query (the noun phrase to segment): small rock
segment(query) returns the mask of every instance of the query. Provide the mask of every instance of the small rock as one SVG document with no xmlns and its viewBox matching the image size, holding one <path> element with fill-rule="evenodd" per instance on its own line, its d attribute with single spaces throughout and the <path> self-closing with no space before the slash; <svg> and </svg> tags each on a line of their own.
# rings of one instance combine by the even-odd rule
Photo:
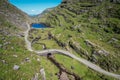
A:
<svg viewBox="0 0 120 80">
<path fill-rule="evenodd" d="M 19 34 L 20 37 L 24 37 L 24 34 Z"/>
<path fill-rule="evenodd" d="M 2 60 L 2 63 L 5 64 L 7 62 L 4 60 Z"/>
<path fill-rule="evenodd" d="M 13 57 L 17 58 L 18 56 L 17 55 L 13 55 Z"/>
<path fill-rule="evenodd" d="M 102 40 L 102 38 L 98 39 L 101 40 Z"/>
<path fill-rule="evenodd" d="M 107 43 L 111 43 L 119 41 L 115 38 L 111 38 L 109 42 Z"/>
<path fill-rule="evenodd" d="M 22 66 L 24 63 L 25 62 L 21 62 Z"/>
<path fill-rule="evenodd" d="M 110 53 L 105 50 L 95 50 L 93 53 L 93 54 L 98 55 L 106 55 L 104 56 L 110 55 L 108 54 Z"/>
<path fill-rule="evenodd" d="M 13 69 L 16 70 L 18 70 L 20 67 L 21 66 L 15 65 L 14 65 Z"/>
<path fill-rule="evenodd" d="M 2 44 L 0 44 L 0 48 L 2 48 Z"/>
<path fill-rule="evenodd" d="M 26 63 L 27 62 L 30 62 L 30 59 L 29 58 L 25 58 Z"/>
<path fill-rule="evenodd" d="M 101 54 L 105 55 L 106 56 L 110 53 L 104 50 L 99 50 L 98 53 Z"/>
<path fill-rule="evenodd" d="M 39 57 L 38 59 L 37 57 L 37 61 L 40 61 Z"/>
<path fill-rule="evenodd" d="M 116 38 L 112 38 L 112 40 L 116 42 L 117 41 L 118 41 Z"/>
<path fill-rule="evenodd" d="M 3 44 L 4 46 L 9 44 L 9 42 L 6 42 Z"/>
<path fill-rule="evenodd" d="M 12 51 L 14 48 L 15 47 L 11 47 Z"/>
</svg>

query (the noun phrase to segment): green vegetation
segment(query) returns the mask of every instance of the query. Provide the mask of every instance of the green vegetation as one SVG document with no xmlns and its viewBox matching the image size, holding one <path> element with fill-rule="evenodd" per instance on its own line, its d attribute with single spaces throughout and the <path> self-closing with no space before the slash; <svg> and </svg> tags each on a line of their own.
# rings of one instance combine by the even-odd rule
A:
<svg viewBox="0 0 120 80">
<path fill-rule="evenodd" d="M 56 60 L 66 67 L 66 69 L 70 70 L 71 72 L 75 72 L 77 74 L 81 77 L 82 77 L 83 80 L 93 80 L 94 79 L 101 80 L 101 78 L 100 78 L 101 76 L 103 80 L 107 79 L 108 78 L 108 80 L 114 80 L 114 78 L 111 78 L 101 75 L 103 74 L 98 74 L 98 73 L 90 69 L 77 61 L 68 57 L 61 55 L 56 54 L 55 57 Z"/>
<path fill-rule="evenodd" d="M 55 28 L 52 30 L 50 30 L 51 34 L 56 38 L 59 43 L 56 44 L 60 45 L 58 44 L 61 43 L 65 45 L 63 46 L 59 46 L 61 47 L 70 51 L 71 51 L 78 56 L 80 56 L 87 59 L 92 62 L 95 63 L 100 66 L 104 69 L 108 71 L 120 74 L 120 68 L 119 70 L 120 63 L 119 59 L 120 53 L 119 47 L 120 49 L 120 38 L 119 40 L 120 34 L 119 35 L 120 30 L 120 26 L 119 24 L 120 20 L 119 16 L 120 12 L 119 13 L 120 5 L 116 3 L 118 2 L 111 1 L 111 2 L 108 0 L 100 2 L 89 1 L 76 1 L 78 0 L 73 1 L 69 0 L 71 1 L 63 1 L 62 4 L 57 7 L 51 11 L 42 16 L 42 18 L 37 17 L 38 21 L 46 24 Z M 69 61 L 67 62 L 62 61 L 63 64 L 66 64 L 66 68 L 68 68 L 69 70 L 70 65 L 69 67 L 67 66 L 71 60 L 67 60 Z M 63 57 L 58 55 L 58 62 L 60 62 L 60 61 Z M 90 41 L 91 44 L 89 45 L 86 41 L 86 40 Z M 46 42 L 49 42 L 45 45 L 50 46 L 49 41 Z M 87 51 L 89 53 L 87 54 L 82 54 Z M 72 43 L 72 44 L 70 43 L 71 41 Z M 53 48 L 53 46 L 50 47 Z M 80 71 L 78 70 L 77 70 L 78 72 Z M 103 51 L 105 52 L 100 52 Z M 80 53 L 79 51 L 80 49 Z"/>
<path fill-rule="evenodd" d="M 40 69 L 44 68 L 46 73 L 47 79 L 49 79 L 51 74 L 53 75 L 57 70 L 54 65 L 51 64 L 50 61 L 46 60 L 46 59 L 39 56 L 34 53 L 28 51 L 25 46 L 26 45 L 24 40 L 23 29 L 24 31 L 26 27 L 26 23 L 24 22 L 29 22 L 30 20 L 30 19 L 26 14 L 22 12 L 12 5 L 7 2 L 7 0 L 0 0 L 0 80 L 30 80 L 34 77 L 36 73 L 39 73 L 39 79 L 41 79 L 40 70 Z M 18 70 L 14 70 L 14 65 L 18 65 L 19 67 L 19 69 Z M 52 80 L 57 78 L 58 77 L 54 76 L 50 79 Z M 46 64 L 49 66 L 44 66 Z M 44 63 L 41 62 L 43 61 Z M 54 70 L 55 68 L 55 72 Z"/>
<path fill-rule="evenodd" d="M 104 69 L 110 72 L 117 73 L 115 74 L 120 74 L 120 59 L 119 61 L 120 52 L 119 48 L 120 48 L 120 13 L 120 5 L 116 2 L 111 2 L 108 0 L 103 0 L 103 2 L 87 0 L 63 0 L 62 4 L 44 14 L 42 14 L 42 17 L 34 17 L 35 20 L 39 20 L 37 22 L 45 23 L 47 25 L 52 27 L 53 28 L 37 29 L 32 29 L 29 33 L 29 39 L 32 43 L 32 45 L 33 49 L 37 50 L 50 49 L 59 49 L 66 50 L 70 52 L 79 57 L 85 58 L 86 59 L 98 65 Z M 47 57 L 39 56 L 32 52 L 30 52 L 26 49 L 23 34 L 22 35 L 24 28 L 21 28 L 27 25 L 26 24 L 25 22 L 30 22 L 31 20 L 28 16 L 4 0 L 1 0 L 0 3 L 0 38 L 0 80 L 14 80 L 14 79 L 18 80 L 22 79 L 24 80 L 28 80 L 32 79 L 35 75 L 37 73 L 39 73 L 39 79 L 43 78 L 40 74 L 40 69 L 44 68 L 45 69 L 46 77 L 47 80 L 58 80 L 58 76 L 57 75 L 59 72 L 59 68 L 56 67 Z M 103 75 L 92 70 L 88 68 L 88 67 L 77 61 L 68 57 L 62 55 L 56 54 L 57 55 L 53 55 L 57 62 L 61 64 L 68 70 L 75 73 L 80 76 L 83 80 L 116 80 L 116 79 Z M 14 65 L 18 65 L 20 67 L 17 71 L 13 69 Z M 11 17 L 6 17 L 6 16 L 10 16 Z M 14 12 L 14 16 L 12 15 Z M 22 27 L 19 26 L 23 25 Z M 3 14 L 6 13 L 8 14 Z"/>
<path fill-rule="evenodd" d="M 52 65 L 52 63 L 45 58 L 43 58 L 35 54 L 35 53 L 32 53 L 26 50 L 25 43 L 24 43 L 24 40 L 22 38 L 18 38 L 18 37 L 12 37 L 12 38 L 7 36 L 0 35 L 1 39 L 0 39 L 0 45 L 4 45 L 4 46 L 0 49 L 0 54 L 1 56 L 0 56 L 0 66 L 1 68 L 0 68 L 0 74 L 1 76 L 0 76 L 0 79 L 4 79 L 4 80 L 13 80 L 13 79 L 18 79 L 19 80 L 19 79 L 24 79 L 24 80 L 32 79 L 32 77 L 34 77 L 36 73 L 40 73 L 39 71 L 40 71 L 40 69 L 44 68 L 46 73 L 47 80 L 49 80 L 49 79 L 54 79 L 57 80 L 57 76 L 55 76 L 55 73 L 57 73 L 58 71 L 57 68 L 54 65 Z M 13 67 L 14 65 L 19 65 L 20 66 L 20 69 L 19 70 L 13 70 Z M 29 58 L 30 61 L 26 61 L 26 58 Z M 4 45 L 5 44 L 5 42 L 8 42 L 9 44 Z M 4 38 L 4 40 L 2 40 L 2 38 Z M 51 75 L 54 75 L 51 77 Z M 41 76 L 40 76 L 40 79 L 41 79 Z M 16 57 L 16 56 L 18 56 Z M 38 60 L 38 59 L 40 59 Z M 41 60 L 39 61 L 39 60 Z M 4 62 L 4 61 L 6 61 Z"/>
</svg>

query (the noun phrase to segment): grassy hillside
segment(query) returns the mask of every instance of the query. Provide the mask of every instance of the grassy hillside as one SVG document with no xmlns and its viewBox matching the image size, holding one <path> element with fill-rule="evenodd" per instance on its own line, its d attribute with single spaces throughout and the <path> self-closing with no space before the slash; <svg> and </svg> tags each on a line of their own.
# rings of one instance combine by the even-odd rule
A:
<svg viewBox="0 0 120 80">
<path fill-rule="evenodd" d="M 27 29 L 26 24 L 26 22 L 29 22 L 30 24 L 31 19 L 24 13 L 22 12 L 14 6 L 10 4 L 7 0 L 0 0 L 0 80 L 29 80 L 33 78 L 34 78 L 35 74 L 40 72 L 38 71 L 43 67 L 40 62 L 39 60 L 44 61 L 46 63 L 47 61 L 43 58 L 41 58 L 33 53 L 32 53 L 28 51 L 27 50 L 25 46 L 23 31 L 25 31 Z M 15 65 L 19 66 L 19 68 L 20 69 L 16 70 L 13 69 Z M 48 62 L 48 66 L 49 65 L 52 63 Z M 54 66 L 50 66 L 53 67 L 54 69 Z"/>
<path fill-rule="evenodd" d="M 61 4 L 55 8 L 51 11 L 41 16 L 40 19 L 38 16 L 37 18 L 40 23 L 44 23 L 49 26 L 54 28 L 43 31 L 43 33 L 49 33 L 44 36 L 51 34 L 53 38 L 51 39 L 56 42 L 51 42 L 51 40 L 44 41 L 46 40 L 44 39 L 42 39 L 37 42 L 41 42 L 44 43 L 49 47 L 47 48 L 51 48 L 55 47 L 55 46 L 50 46 L 53 45 L 58 44 L 59 47 L 56 46 L 56 47 L 57 48 L 61 47 L 61 48 L 66 50 L 71 51 L 77 55 L 86 59 L 100 66 L 107 71 L 115 73 L 120 74 L 120 67 L 119 69 L 120 63 L 120 59 L 119 61 L 120 53 L 120 49 L 119 51 L 120 45 L 120 6 L 119 4 L 120 2 L 116 0 L 112 1 L 113 0 L 101 0 L 103 1 L 97 0 L 63 0 L 62 4 Z M 37 50 L 38 48 L 41 49 L 38 44 L 34 44 L 34 46 Z M 63 64 L 68 64 L 63 62 Z"/>
<path fill-rule="evenodd" d="M 42 79 L 42 77 L 40 73 L 40 70 L 44 68 L 45 69 L 46 77 L 47 80 L 56 80 L 58 79 L 57 75 L 54 75 L 59 71 L 57 67 L 50 62 L 46 57 L 41 57 L 32 52 L 30 52 L 26 49 L 26 45 L 24 39 L 24 32 L 27 28 L 26 22 L 31 23 L 32 19 L 28 17 L 28 15 L 17 8 L 9 3 L 7 0 L 0 0 L 0 80 L 31 80 L 37 78 L 40 80 Z M 15 69 L 16 68 L 18 69 Z"/>
<path fill-rule="evenodd" d="M 84 58 L 100 66 L 107 71 L 115 73 L 120 74 L 120 59 L 119 61 L 120 53 L 120 27 L 119 23 L 120 19 L 119 12 L 120 7 L 119 2 L 118 0 L 110 1 L 103 0 L 103 3 L 99 0 L 63 0 L 62 4 L 55 8 L 49 12 L 44 14 L 44 15 L 36 17 L 35 20 L 38 22 L 44 23 L 54 28 L 37 29 L 39 30 L 33 29 L 32 28 L 29 34 L 29 39 L 32 43 L 32 47 L 37 50 L 49 49 L 54 48 L 60 49 L 67 50 L 77 56 L 80 57 Z M 36 77 L 41 80 L 42 76 L 40 74 L 40 70 L 44 68 L 46 75 L 46 80 L 59 80 L 57 79 L 63 80 L 62 76 L 65 77 L 70 80 L 80 80 L 78 79 L 85 80 L 117 80 L 115 79 L 96 72 L 90 69 L 84 65 L 71 58 L 61 55 L 52 55 L 52 57 L 43 57 L 39 56 L 32 52 L 30 52 L 26 49 L 25 45 L 23 32 L 26 28 L 26 22 L 27 22 L 31 23 L 31 19 L 24 13 L 22 12 L 14 6 L 10 4 L 7 0 L 0 0 L 0 80 L 30 80 Z M 16 71 L 14 68 L 16 65 L 20 67 Z"/>
</svg>

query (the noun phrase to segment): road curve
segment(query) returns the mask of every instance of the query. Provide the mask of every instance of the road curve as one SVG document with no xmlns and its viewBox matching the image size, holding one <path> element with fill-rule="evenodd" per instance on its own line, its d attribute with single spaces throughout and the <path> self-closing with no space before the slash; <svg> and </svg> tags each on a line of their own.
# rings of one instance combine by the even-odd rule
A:
<svg viewBox="0 0 120 80">
<path fill-rule="evenodd" d="M 105 75 L 110 76 L 115 78 L 120 79 L 120 75 L 118 74 L 116 74 L 106 71 L 98 66 L 92 63 L 91 62 L 84 59 L 76 56 L 67 51 L 56 49 L 51 49 L 39 51 L 33 50 L 31 46 L 31 42 L 26 38 L 28 38 L 29 30 L 30 32 L 30 27 L 28 23 L 27 24 L 28 29 L 25 31 L 25 38 L 26 46 L 29 51 L 32 51 L 36 53 L 41 56 L 43 55 L 47 55 L 48 53 L 55 54 L 60 54 L 65 55 L 77 60 L 78 61 L 82 63 L 92 69 L 96 71 Z"/>
</svg>

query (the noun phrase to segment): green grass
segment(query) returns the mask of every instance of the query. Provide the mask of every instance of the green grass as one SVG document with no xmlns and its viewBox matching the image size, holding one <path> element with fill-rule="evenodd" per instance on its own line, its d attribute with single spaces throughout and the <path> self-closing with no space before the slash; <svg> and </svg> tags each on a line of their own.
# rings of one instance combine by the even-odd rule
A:
<svg viewBox="0 0 120 80">
<path fill-rule="evenodd" d="M 47 58 L 43 57 L 42 59 L 41 57 L 41 64 L 44 69 L 45 69 L 46 77 L 47 80 L 58 80 L 57 74 L 56 76 L 55 74 L 59 72 L 59 70 L 54 64 L 50 62 Z"/>
<path fill-rule="evenodd" d="M 53 39 L 49 40 L 48 37 L 48 33 L 50 32 L 62 43 L 64 43 L 68 46 L 65 46 L 71 50 L 68 51 L 79 57 L 82 57 L 87 58 L 85 57 L 80 55 L 68 45 L 70 40 L 80 45 L 84 50 L 88 51 L 89 55 L 89 57 L 94 56 L 93 53 L 93 48 L 92 48 L 85 43 L 85 40 L 88 40 L 111 53 L 107 56 L 96 56 L 98 60 L 96 64 L 107 70 L 110 69 L 120 66 L 119 54 L 120 50 L 119 51 L 120 37 L 119 33 L 120 31 L 119 21 L 120 22 L 119 16 L 120 12 L 119 13 L 120 5 L 118 4 L 113 4 L 107 1 L 103 2 L 100 6 L 96 6 L 92 3 L 86 2 L 79 2 L 73 1 L 71 5 L 71 3 L 63 4 L 60 5 L 50 12 L 46 14 L 41 18 L 37 18 L 35 19 L 39 21 L 45 23 L 50 26 L 55 28 L 50 28 L 35 30 L 29 34 L 30 38 L 32 35 L 33 39 L 29 38 L 30 41 L 37 37 L 41 37 L 41 39 L 34 43 L 32 46 L 35 50 L 42 50 L 42 45 L 36 43 L 44 43 L 48 49 L 53 49 L 53 48 L 57 49 L 61 49 L 65 50 L 65 48 L 63 48 L 56 43 Z M 20 80 L 18 79 L 28 80 L 32 78 L 35 74 L 35 73 L 39 73 L 40 69 L 43 68 L 45 69 L 46 75 L 47 80 L 58 80 L 58 78 L 55 74 L 59 72 L 59 69 L 45 57 L 41 57 L 37 55 L 34 53 L 30 52 L 26 49 L 24 39 L 20 37 L 19 38 L 14 36 L 13 35 L 15 34 L 20 31 L 20 29 L 15 27 L 16 26 L 11 25 L 11 23 L 4 21 L 6 20 L 4 15 L 0 15 L 0 20 L 2 23 L 0 29 L 10 33 L 12 35 L 8 36 L 5 35 L 5 33 L 0 34 L 0 44 L 3 44 L 2 45 L 6 42 L 10 42 L 10 44 L 4 45 L 5 46 L 0 49 L 0 79 L 7 80 L 15 80 L 13 79 Z M 55 58 L 57 61 L 65 66 L 65 68 L 77 74 L 85 80 L 117 80 L 115 79 L 107 76 L 103 76 L 103 75 L 88 68 L 88 67 L 77 61 L 68 57 L 61 55 L 57 54 L 56 53 Z M 118 41 L 114 43 L 108 43 L 111 38 L 116 38 Z M 12 69 L 15 64 L 19 65 L 20 69 L 16 71 Z M 24 62 L 25 57 L 29 57 L 31 62 Z M 10 12 L 13 13 L 20 12 L 18 11 L 12 11 L 13 6 L 10 6 Z M 120 73 L 120 69 L 116 69 L 116 71 L 111 71 L 111 72 L 119 74 Z M 2 64 L 2 60 L 6 60 L 6 64 Z M 16 58 L 12 55 L 17 55 L 18 57 Z M 72 71 L 71 66 L 75 67 Z M 2 40 L 2 37 L 5 37 L 5 40 Z M 84 12 L 87 8 L 88 12 Z M 36 61 L 39 57 L 40 61 Z M 1 8 L 5 8 L 5 11 L 7 6 Z M 79 24 L 80 26 L 76 28 L 75 26 L 78 26 Z M 66 6 L 62 8 L 60 6 Z M 102 66 L 101 63 L 105 63 Z M 106 66 L 107 63 L 110 66 Z M 0 6 L 2 6 L 1 2 Z M 115 46 L 117 45 L 118 47 Z"/>
<path fill-rule="evenodd" d="M 87 67 L 83 65 L 75 60 L 68 57 L 62 55 L 56 54 L 55 57 L 55 59 L 66 67 L 66 69 L 67 69 L 71 71 L 77 73 L 75 74 L 79 74 L 79 76 L 84 76 L 85 74 L 86 71 L 87 73 Z M 71 66 L 75 67 L 74 68 L 74 70 L 71 69 Z"/>
<path fill-rule="evenodd" d="M 64 65 L 64 67 L 68 70 L 77 74 L 81 77 L 84 79 L 82 80 L 94 80 L 95 79 L 100 80 L 102 79 L 98 76 L 102 76 L 102 74 L 98 74 L 98 73 L 90 69 L 86 66 L 79 62 L 73 59 L 66 56 L 61 55 L 57 54 L 55 54 L 55 59 L 60 63 L 63 65 Z M 114 80 L 116 79 L 107 76 L 103 76 L 103 79 L 107 78 L 109 80 Z M 75 68 L 73 69 L 71 69 L 71 66 Z"/>
<path fill-rule="evenodd" d="M 0 34 L 1 39 L 3 37 L 5 37 L 5 40 L 4 41 L 0 39 L 0 44 L 4 44 L 3 43 L 8 41 L 11 43 L 7 45 L 6 45 L 2 48 L 0 50 L 0 68 L 1 66 L 0 71 L 0 79 L 9 80 L 13 80 L 15 79 L 20 80 L 18 79 L 28 80 L 32 78 L 36 73 L 41 73 L 39 72 L 40 70 L 40 69 L 44 68 L 46 73 L 47 80 L 52 79 L 57 80 L 57 76 L 54 74 L 58 72 L 57 68 L 45 58 L 43 58 L 39 56 L 34 53 L 29 52 L 26 48 L 25 45 L 24 39 L 23 38 L 13 37 L 9 37 L 1 35 Z M 19 65 L 20 67 L 20 69 L 15 71 L 14 69 L 13 71 L 13 66 L 15 65 Z M 30 60 L 30 62 L 25 62 L 25 58 L 29 58 Z M 1 61 L 4 60 L 5 60 L 6 63 L 5 64 Z M 14 55 L 17 55 L 17 57 L 12 56 Z M 37 61 L 37 59 L 40 59 L 40 61 Z M 39 74 L 40 80 L 41 78 L 40 74 Z M 13 49 L 11 48 L 12 46 L 13 48 Z M 52 78 L 51 76 L 52 74 Z"/>
<path fill-rule="evenodd" d="M 50 32 L 61 42 L 64 43 L 69 44 L 68 42 L 71 40 L 79 44 L 84 50 L 88 51 L 90 57 L 94 56 L 93 51 L 94 51 L 92 47 L 88 46 L 85 42 L 85 40 L 89 40 L 93 43 L 99 46 L 98 50 L 103 49 L 104 49 L 109 52 L 109 56 L 99 56 L 95 55 L 98 60 L 98 61 L 96 64 L 100 65 L 102 68 L 106 69 L 105 65 L 101 65 L 103 60 L 107 64 L 109 64 L 109 65 L 107 68 L 111 69 L 111 65 L 109 63 L 111 62 L 111 64 L 115 66 L 119 66 L 120 62 L 119 61 L 119 51 L 120 53 L 119 46 L 119 39 L 120 41 L 119 34 L 119 12 L 120 7 L 118 4 L 114 4 L 110 2 L 106 1 L 103 1 L 100 5 L 96 6 L 95 6 L 93 2 L 91 3 L 85 1 L 81 2 L 76 2 L 72 1 L 73 4 L 69 3 L 66 4 L 64 3 L 60 5 L 54 10 L 50 12 L 43 17 L 44 20 L 46 17 L 46 21 L 43 21 L 45 23 L 49 24 L 55 28 Z M 89 80 L 94 79 L 97 73 L 92 72 L 87 69 L 88 71 L 87 77 L 85 77 L 85 80 Z M 67 57 L 66 60 L 68 59 L 69 60 L 64 63 L 64 61 L 62 61 L 63 56 L 61 56 L 57 55 L 58 58 L 56 58 L 68 68 L 70 69 L 70 61 Z M 83 72 L 78 69 L 76 70 L 77 74 L 79 74 L 84 75 L 85 73 L 83 67 Z M 109 43 L 109 41 L 113 38 L 114 38 L 118 40 L 117 42 Z M 83 65 L 76 65 L 77 64 L 79 64 L 75 61 L 71 60 L 74 64 L 75 63 L 76 67 L 80 67 Z M 70 51 L 74 53 L 75 55 L 79 56 L 74 50 L 70 48 Z M 116 71 L 111 71 L 111 72 L 119 74 L 119 69 L 116 69 Z M 50 41 L 47 41 L 48 46 L 52 44 L 49 43 L 55 44 Z M 76 25 L 80 25 L 80 27 L 76 28 L 75 27 Z M 83 11 L 83 12 L 80 13 L 77 11 L 81 11 L 82 9 Z M 88 12 L 84 12 L 84 9 L 85 10 L 88 10 Z M 99 80 L 100 78 L 98 77 L 95 79 Z M 89 72 L 93 73 L 91 76 Z M 62 8 L 59 6 L 63 6 Z M 114 67 L 112 66 L 112 68 L 116 68 Z M 42 21 L 42 18 L 40 20 Z M 80 32 L 77 31 L 81 30 L 80 31 Z M 58 48 L 57 45 L 56 48 Z M 69 47 L 71 46 L 66 46 Z M 70 36 L 72 37 L 69 37 Z M 52 49 L 52 46 L 51 47 Z M 109 57 L 111 58 L 108 58 Z M 92 76 L 93 75 L 95 76 Z"/>
</svg>

